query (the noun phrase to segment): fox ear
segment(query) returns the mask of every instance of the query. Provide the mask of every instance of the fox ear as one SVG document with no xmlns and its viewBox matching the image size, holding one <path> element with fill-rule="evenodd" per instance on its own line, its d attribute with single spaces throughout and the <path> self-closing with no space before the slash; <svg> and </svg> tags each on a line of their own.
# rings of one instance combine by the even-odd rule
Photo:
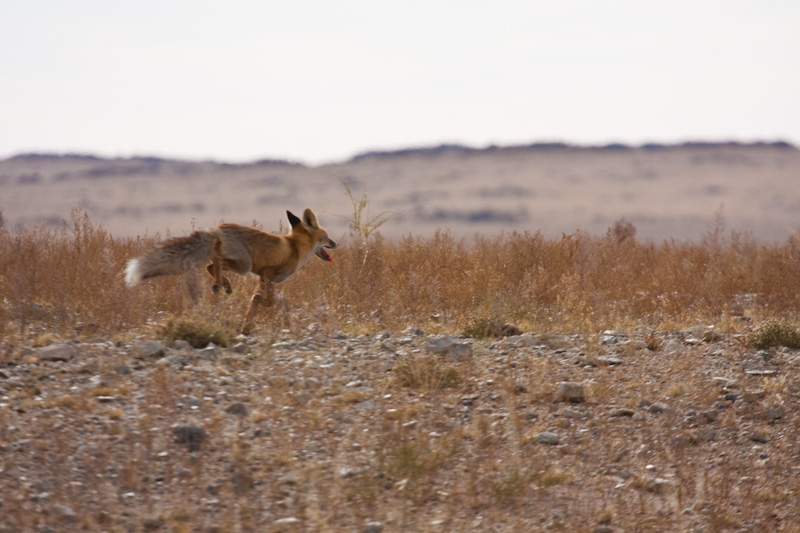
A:
<svg viewBox="0 0 800 533">
<path fill-rule="evenodd" d="M 304 222 L 307 227 L 314 229 L 319 229 L 319 226 L 316 215 L 314 213 L 311 209 L 307 208 L 304 212 L 303 217 Z"/>
<path fill-rule="evenodd" d="M 286 212 L 290 223 L 292 228 L 296 227 L 299 224 L 301 224 L 301 220 L 295 215 L 291 212 L 287 210 Z"/>
</svg>

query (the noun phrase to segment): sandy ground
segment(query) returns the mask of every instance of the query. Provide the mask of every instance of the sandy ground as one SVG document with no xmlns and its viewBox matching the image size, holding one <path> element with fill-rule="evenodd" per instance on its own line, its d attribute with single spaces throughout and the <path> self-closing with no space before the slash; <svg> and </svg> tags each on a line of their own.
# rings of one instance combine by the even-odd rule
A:
<svg viewBox="0 0 800 533">
<path fill-rule="evenodd" d="M 658 242 L 663 239 L 696 240 L 712 223 L 721 207 L 727 230 L 748 231 L 760 240 L 781 241 L 800 228 L 800 150 L 782 145 L 740 145 L 736 144 L 619 149 L 521 147 L 472 150 L 445 147 L 368 155 L 345 162 L 314 167 L 277 161 L 235 165 L 212 162 L 185 162 L 150 158 L 108 159 L 89 157 L 17 156 L 0 162 L 0 203 L 7 228 L 40 223 L 60 224 L 76 206 L 116 236 L 183 234 L 195 227 L 210 227 L 223 220 L 250 224 L 256 221 L 268 231 L 286 227 L 284 211 L 311 207 L 321 215 L 322 223 L 336 236 L 346 236 L 353 207 L 340 180 L 346 180 L 356 195 L 368 194 L 368 219 L 388 210 L 398 214 L 379 229 L 384 237 L 433 234 L 436 229 L 448 229 L 456 236 L 526 230 L 554 238 L 580 229 L 599 235 L 622 216 L 635 223 L 638 238 Z"/>
</svg>

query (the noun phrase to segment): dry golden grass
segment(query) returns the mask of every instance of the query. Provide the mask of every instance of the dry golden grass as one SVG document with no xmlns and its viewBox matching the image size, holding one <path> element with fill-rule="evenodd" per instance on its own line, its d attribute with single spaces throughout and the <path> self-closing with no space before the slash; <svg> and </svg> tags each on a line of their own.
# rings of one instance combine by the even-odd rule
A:
<svg viewBox="0 0 800 533">
<path fill-rule="evenodd" d="M 610 233 L 601 237 L 579 232 L 552 241 L 535 232 L 457 240 L 443 230 L 430 237 L 408 236 L 394 243 L 372 237 L 368 245 L 357 241 L 336 251 L 333 265 L 310 264 L 279 287 L 283 294 L 277 312 L 261 321 L 262 330 L 301 329 L 312 323 L 326 331 L 363 332 L 421 327 L 427 330 L 462 331 L 477 323 L 496 321 L 513 323 L 525 331 L 594 331 L 641 326 L 670 330 L 699 323 L 730 328 L 743 313 L 758 321 L 769 318 L 795 320 L 800 306 L 800 236 L 794 235 L 783 243 L 763 244 L 736 232 L 724 237 L 713 227 L 698 243 L 642 243 Z M 36 335 L 88 338 L 123 336 L 158 323 L 171 336 L 189 334 L 178 330 L 195 320 L 213 322 L 209 335 L 225 338 L 227 325 L 237 323 L 256 285 L 255 276 L 235 277 L 233 296 L 212 297 L 203 273 L 205 300 L 193 309 L 183 282 L 179 277 L 158 278 L 131 289 L 122 284 L 125 262 L 150 248 L 154 239 L 114 239 L 77 210 L 59 231 L 40 226 L 0 232 L 0 292 L 3 296 L 0 319 L 3 334 L 31 342 Z"/>
</svg>

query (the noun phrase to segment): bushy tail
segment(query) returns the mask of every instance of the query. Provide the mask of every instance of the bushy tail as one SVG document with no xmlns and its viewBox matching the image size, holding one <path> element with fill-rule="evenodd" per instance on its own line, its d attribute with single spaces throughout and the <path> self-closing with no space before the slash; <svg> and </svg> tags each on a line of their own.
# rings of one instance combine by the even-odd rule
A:
<svg viewBox="0 0 800 533">
<path fill-rule="evenodd" d="M 199 230 L 188 236 L 171 239 L 161 243 L 149 254 L 130 260 L 126 268 L 125 281 L 128 286 L 133 286 L 142 280 L 158 276 L 183 273 L 200 263 L 210 261 L 217 236 L 207 231 Z"/>
</svg>

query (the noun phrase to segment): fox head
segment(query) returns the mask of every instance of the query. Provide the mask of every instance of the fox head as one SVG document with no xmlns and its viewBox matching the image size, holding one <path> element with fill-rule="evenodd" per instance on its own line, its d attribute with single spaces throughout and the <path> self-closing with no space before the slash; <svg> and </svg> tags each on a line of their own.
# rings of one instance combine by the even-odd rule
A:
<svg viewBox="0 0 800 533">
<path fill-rule="evenodd" d="M 333 249 L 338 247 L 338 243 L 328 237 L 327 231 L 321 227 L 314 212 L 310 209 L 306 208 L 303 213 L 303 218 L 301 219 L 288 210 L 286 212 L 292 228 L 292 235 L 304 235 L 309 239 L 312 246 L 312 253 L 316 255 L 323 260 L 328 262 L 332 262 L 332 257 L 327 253 L 326 249 Z"/>
</svg>

